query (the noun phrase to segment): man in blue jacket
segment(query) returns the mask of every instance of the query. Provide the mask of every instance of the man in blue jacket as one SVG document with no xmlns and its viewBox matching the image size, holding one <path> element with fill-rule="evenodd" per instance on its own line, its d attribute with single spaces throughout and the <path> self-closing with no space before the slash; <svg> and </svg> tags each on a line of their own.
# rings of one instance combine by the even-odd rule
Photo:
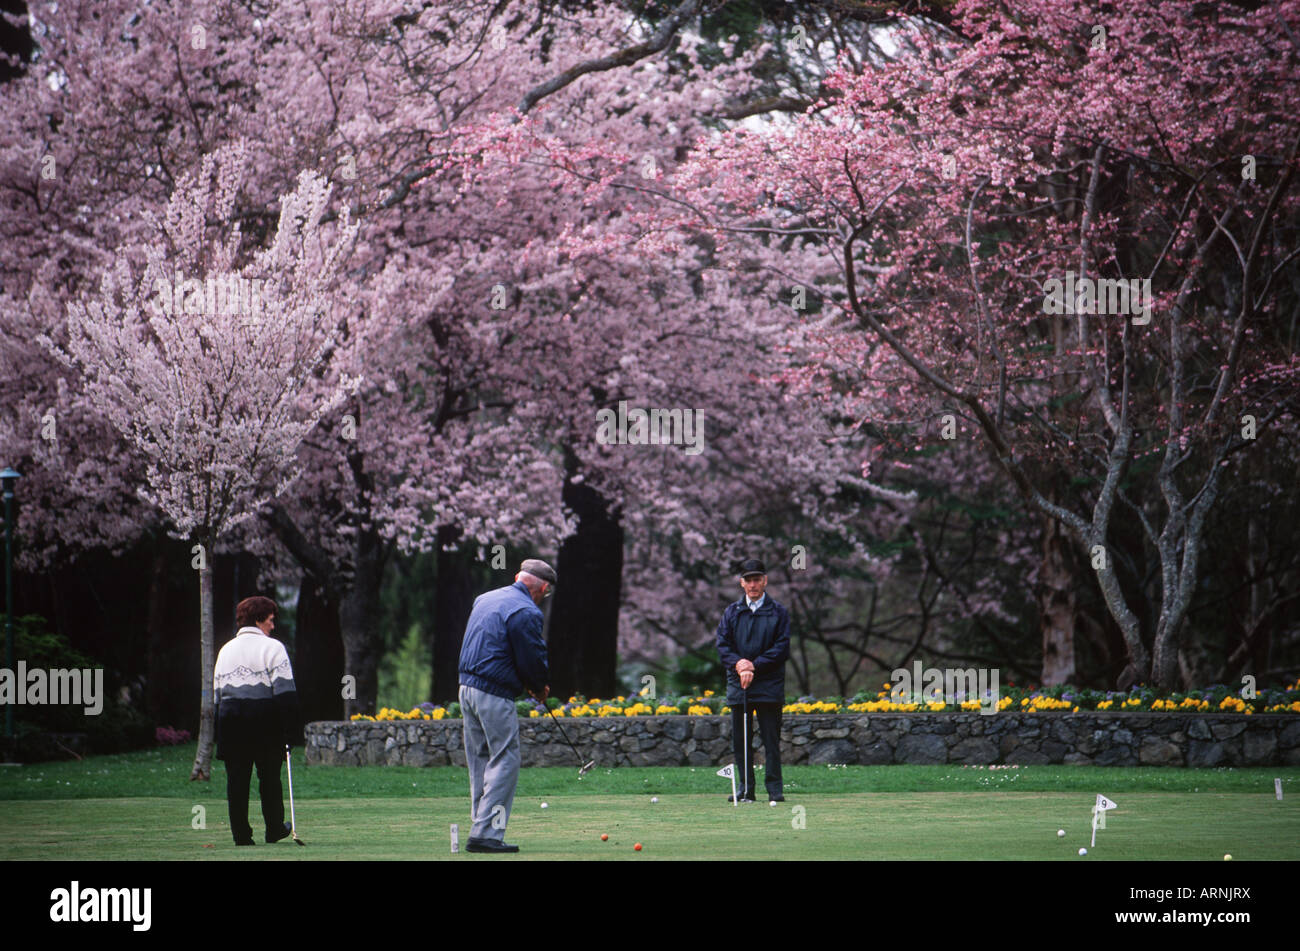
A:
<svg viewBox="0 0 1300 951">
<path fill-rule="evenodd" d="M 517 783 L 520 764 L 518 717 L 513 699 L 525 689 L 543 702 L 549 694 L 547 652 L 542 635 L 543 615 L 539 604 L 552 593 L 557 574 L 545 561 L 527 558 L 512 585 L 487 592 L 476 599 L 469 619 L 459 659 L 459 697 L 464 723 L 464 740 L 470 779 L 472 827 L 467 852 L 518 852 L 518 846 L 503 841 Z"/>
<path fill-rule="evenodd" d="M 727 606 L 716 632 L 716 645 L 727 676 L 727 701 L 732 713 L 734 767 L 744 773 L 737 795 L 741 801 L 755 801 L 755 784 L 753 756 L 745 747 L 745 738 L 752 735 L 752 720 L 746 724 L 747 716 L 756 712 L 765 755 L 765 785 L 770 801 L 784 802 L 780 756 L 780 728 L 785 695 L 785 664 L 789 656 L 789 616 L 785 607 L 765 595 L 767 579 L 764 565 L 757 558 L 742 562 L 740 584 L 746 596 Z"/>
</svg>

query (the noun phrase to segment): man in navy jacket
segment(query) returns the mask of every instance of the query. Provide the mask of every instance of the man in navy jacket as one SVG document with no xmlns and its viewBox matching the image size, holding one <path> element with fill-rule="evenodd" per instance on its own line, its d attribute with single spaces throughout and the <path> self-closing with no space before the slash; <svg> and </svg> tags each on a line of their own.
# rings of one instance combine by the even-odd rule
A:
<svg viewBox="0 0 1300 951">
<path fill-rule="evenodd" d="M 517 852 L 519 847 L 503 841 L 517 783 L 520 763 L 518 718 L 513 699 L 525 689 L 544 703 L 549 691 L 546 645 L 542 637 L 543 615 L 539 605 L 550 595 L 557 578 L 553 569 L 541 559 L 526 559 L 513 585 L 487 592 L 476 599 L 466 629 L 459 661 L 459 699 L 464 720 L 464 741 L 470 778 L 472 827 L 467 846 L 469 852 Z"/>
<path fill-rule="evenodd" d="M 752 726 L 745 722 L 747 714 L 756 713 L 765 755 L 765 786 L 771 801 L 784 802 L 780 756 L 780 727 L 785 695 L 785 664 L 789 656 L 789 616 L 785 607 L 765 595 L 767 577 L 761 560 L 749 559 L 742 563 L 740 583 L 746 596 L 726 607 L 716 633 L 716 645 L 727 676 L 727 701 L 732 713 L 734 767 L 744 772 L 738 797 L 743 801 L 755 801 L 755 784 L 753 756 L 744 746 L 745 736 L 752 736 Z"/>
</svg>

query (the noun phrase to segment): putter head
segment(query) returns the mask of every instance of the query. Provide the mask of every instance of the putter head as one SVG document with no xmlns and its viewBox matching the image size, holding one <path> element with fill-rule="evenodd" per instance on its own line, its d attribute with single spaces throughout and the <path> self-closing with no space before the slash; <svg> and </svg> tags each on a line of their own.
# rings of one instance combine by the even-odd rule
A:
<svg viewBox="0 0 1300 951">
<path fill-rule="evenodd" d="M 581 767 L 579 773 L 580 777 L 595 766 L 595 761 L 593 760 L 586 763 Z"/>
</svg>

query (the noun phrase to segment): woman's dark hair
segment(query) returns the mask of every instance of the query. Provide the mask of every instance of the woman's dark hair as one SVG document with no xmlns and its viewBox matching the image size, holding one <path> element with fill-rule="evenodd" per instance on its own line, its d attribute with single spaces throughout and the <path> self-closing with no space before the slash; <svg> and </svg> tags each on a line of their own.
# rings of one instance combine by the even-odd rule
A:
<svg viewBox="0 0 1300 951">
<path fill-rule="evenodd" d="M 240 627 L 255 625 L 277 614 L 277 605 L 271 599 L 261 596 L 254 596 L 239 602 L 236 608 L 236 620 Z"/>
</svg>

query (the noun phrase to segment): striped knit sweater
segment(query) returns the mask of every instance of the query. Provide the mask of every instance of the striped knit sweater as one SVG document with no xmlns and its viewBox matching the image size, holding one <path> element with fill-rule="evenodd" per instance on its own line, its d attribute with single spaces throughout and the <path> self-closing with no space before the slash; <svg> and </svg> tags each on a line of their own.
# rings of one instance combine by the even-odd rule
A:
<svg viewBox="0 0 1300 951">
<path fill-rule="evenodd" d="M 225 760 L 233 756 L 241 757 L 282 750 L 284 745 L 298 742 L 301 728 L 297 692 L 288 655 L 281 642 L 265 634 L 257 627 L 244 627 L 220 649 L 215 666 L 214 685 L 216 701 L 217 758 Z"/>
</svg>

